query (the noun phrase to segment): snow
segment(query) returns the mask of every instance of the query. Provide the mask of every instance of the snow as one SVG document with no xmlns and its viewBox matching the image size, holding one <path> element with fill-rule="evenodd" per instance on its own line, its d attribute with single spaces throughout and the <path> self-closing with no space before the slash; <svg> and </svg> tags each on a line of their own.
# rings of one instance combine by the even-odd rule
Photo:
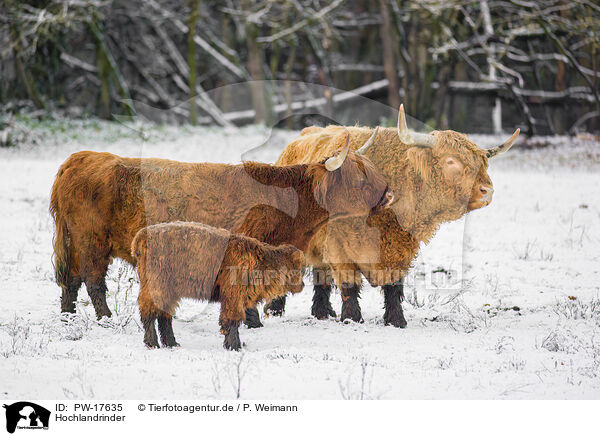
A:
<svg viewBox="0 0 600 436">
<path fill-rule="evenodd" d="M 239 129 L 177 127 L 136 125 L 136 129 L 95 121 L 45 123 L 36 127 L 36 144 L 0 151 L 0 297 L 3 309 L 0 314 L 0 398 L 71 398 L 131 399 L 236 398 L 238 389 L 244 399 L 400 399 L 431 399 L 600 398 L 600 240 L 600 161 L 598 143 L 551 137 L 549 147 L 510 151 L 488 169 L 496 190 L 492 205 L 442 227 L 430 244 L 424 247 L 409 278 L 404 306 L 409 328 L 401 329 L 383 326 L 383 298 L 379 290 L 365 285 L 360 302 L 365 322 L 361 324 L 316 320 L 310 316 L 311 288 L 289 298 L 284 318 L 266 318 L 262 329 L 239 331 L 246 348 L 240 353 L 223 350 L 217 322 L 219 306 L 184 300 L 173 323 L 180 349 L 146 350 L 137 310 L 138 282 L 134 271 L 118 260 L 108 272 L 109 304 L 115 315 L 110 322 L 98 323 L 84 287 L 80 290 L 76 315 L 67 323 L 60 320 L 59 289 L 54 282 L 51 260 L 53 223 L 48 213 L 49 192 L 58 167 L 70 153 L 84 149 L 108 151 L 127 156 L 152 156 L 191 161 L 237 162 L 243 159 L 274 161 L 284 145 L 299 132 L 273 131 L 256 126 Z M 502 140 L 496 137 L 473 136 L 479 143 L 489 146 Z M 342 299 L 336 291 L 332 297 L 333 308 L 339 313 Z M 450 280 L 434 270 L 455 271 Z"/>
</svg>

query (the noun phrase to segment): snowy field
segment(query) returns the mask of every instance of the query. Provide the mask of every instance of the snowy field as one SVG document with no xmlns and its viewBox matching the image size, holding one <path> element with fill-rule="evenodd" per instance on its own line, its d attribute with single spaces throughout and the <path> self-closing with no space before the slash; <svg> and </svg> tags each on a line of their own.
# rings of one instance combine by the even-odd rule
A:
<svg viewBox="0 0 600 436">
<path fill-rule="evenodd" d="M 600 144 L 583 140 L 553 139 L 550 147 L 528 150 L 516 149 L 492 162 L 489 172 L 497 190 L 491 205 L 443 227 L 417 260 L 406 288 L 405 312 L 409 325 L 404 330 L 383 326 L 383 295 L 365 284 L 360 302 L 365 322 L 345 324 L 333 319 L 320 322 L 310 316 L 312 289 L 289 298 L 285 317 L 265 319 L 263 329 L 239 331 L 246 348 L 241 354 L 224 350 L 217 322 L 219 306 L 184 300 L 173 324 L 181 348 L 149 350 L 144 347 L 137 306 L 138 283 L 135 271 L 120 262 L 114 262 L 109 273 L 109 304 L 115 317 L 108 323 L 98 324 L 84 287 L 80 290 L 76 316 L 67 324 L 60 319 L 59 289 L 53 281 L 51 254 L 53 223 L 48 213 L 49 192 L 58 167 L 72 152 L 87 149 L 111 152 L 127 156 L 152 156 L 193 161 L 239 162 L 241 158 L 273 162 L 286 143 L 298 133 L 251 127 L 241 129 L 146 127 L 142 135 L 122 126 L 91 122 L 45 123 L 36 128 L 32 145 L 0 150 L 0 397 L 5 398 L 58 399 L 62 398 L 129 399 L 240 398 L 251 399 L 584 399 L 600 399 Z M 331 301 L 339 316 L 341 297 L 335 292 Z M 497 138 L 474 136 L 480 144 L 491 145 Z M 439 270 L 455 272 L 452 280 L 441 280 Z"/>
</svg>

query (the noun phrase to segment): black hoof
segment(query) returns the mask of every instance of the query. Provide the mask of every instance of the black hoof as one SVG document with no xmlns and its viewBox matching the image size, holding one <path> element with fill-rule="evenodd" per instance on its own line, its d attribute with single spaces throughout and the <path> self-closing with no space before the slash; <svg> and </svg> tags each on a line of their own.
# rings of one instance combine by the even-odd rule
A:
<svg viewBox="0 0 600 436">
<path fill-rule="evenodd" d="M 349 320 L 359 323 L 363 323 L 364 322 L 359 306 L 344 305 L 344 303 L 342 307 L 341 320 L 343 322 Z"/>
<path fill-rule="evenodd" d="M 391 325 L 398 328 L 406 328 L 407 324 L 407 322 L 405 318 L 404 317 L 403 313 L 398 313 L 400 314 L 390 315 L 384 315 L 384 322 L 386 326 Z"/>
<path fill-rule="evenodd" d="M 345 324 L 349 324 L 352 322 L 358 323 L 359 324 L 363 324 L 364 322 L 364 320 L 361 316 L 361 318 L 357 320 L 358 319 L 344 318 L 340 320 Z"/>
<path fill-rule="evenodd" d="M 286 298 L 285 296 L 273 300 L 266 304 L 264 308 L 264 313 L 268 315 L 282 317 L 285 311 Z"/>
<path fill-rule="evenodd" d="M 104 317 L 110 318 L 112 315 L 111 311 L 107 308 L 98 310 L 96 313 L 97 319 L 100 320 Z"/>
<path fill-rule="evenodd" d="M 407 326 L 407 322 L 404 316 L 402 306 L 402 302 L 404 299 L 403 284 L 402 280 L 395 283 L 383 286 L 384 298 L 384 305 L 385 309 L 384 316 L 384 321 L 385 325 L 391 325 L 398 328 L 404 328 Z"/>
<path fill-rule="evenodd" d="M 236 351 L 237 351 L 241 350 L 242 346 L 237 329 L 235 333 L 233 333 L 233 332 L 226 335 L 224 341 L 223 345 L 225 349 Z"/>
<path fill-rule="evenodd" d="M 311 314 L 316 318 L 320 320 L 324 320 L 330 318 L 328 317 L 332 317 L 334 318 L 337 316 L 335 311 L 334 311 L 329 303 L 329 307 L 325 306 L 327 305 L 314 305 L 314 303 L 311 310 Z"/>
<path fill-rule="evenodd" d="M 160 341 L 164 347 L 170 348 L 179 346 L 175 338 L 172 326 L 172 318 L 168 317 L 159 317 L 158 320 L 158 326 Z"/>
<path fill-rule="evenodd" d="M 168 348 L 179 347 L 180 345 L 175 339 L 173 336 L 172 338 L 166 339 L 161 338 L 161 342 L 163 346 L 164 347 Z"/>
<path fill-rule="evenodd" d="M 315 284 L 314 289 L 313 302 L 311 310 L 311 314 L 320 320 L 326 319 L 329 317 L 336 317 L 336 312 L 332 308 L 330 301 L 330 296 L 331 288 L 329 285 L 321 284 Z"/>
<path fill-rule="evenodd" d="M 107 304 L 106 299 L 107 290 L 105 282 L 93 284 L 89 284 L 86 282 L 89 297 L 95 310 L 98 320 L 104 317 L 111 317 L 112 314 Z"/>
<path fill-rule="evenodd" d="M 150 341 L 144 340 L 144 343 L 148 349 L 156 349 L 160 348 L 158 341 Z"/>
<path fill-rule="evenodd" d="M 71 304 L 67 307 L 64 307 L 64 305 L 61 309 L 61 313 L 66 314 L 75 314 L 76 312 L 75 303 Z"/>
<path fill-rule="evenodd" d="M 261 323 L 258 311 L 255 307 L 251 309 L 247 309 L 245 312 L 246 319 L 245 319 L 244 323 L 247 327 L 248 328 L 259 328 L 263 327 L 263 324 Z"/>
<path fill-rule="evenodd" d="M 362 317 L 361 311 L 358 300 L 360 292 L 360 287 L 357 285 L 342 285 L 341 289 L 342 291 L 342 304 L 341 321 L 349 320 L 360 323 L 364 321 Z"/>
</svg>

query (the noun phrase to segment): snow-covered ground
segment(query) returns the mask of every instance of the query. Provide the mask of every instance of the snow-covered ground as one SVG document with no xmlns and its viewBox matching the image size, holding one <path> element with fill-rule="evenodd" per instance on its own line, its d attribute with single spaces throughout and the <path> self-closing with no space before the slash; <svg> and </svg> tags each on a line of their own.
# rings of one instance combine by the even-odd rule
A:
<svg viewBox="0 0 600 436">
<path fill-rule="evenodd" d="M 492 164 L 489 172 L 496 189 L 493 204 L 443 228 L 422 252 L 408 281 L 404 306 L 409 326 L 404 330 L 383 326 L 383 298 L 379 290 L 365 286 L 361 302 L 364 324 L 343 324 L 336 320 L 318 321 L 310 316 L 312 289 L 289 298 L 285 317 L 265 319 L 263 329 L 239 331 L 246 350 L 241 353 L 224 351 L 217 324 L 219 306 L 184 300 L 173 326 L 181 348 L 149 350 L 144 347 L 137 308 L 138 285 L 134 270 L 118 261 L 112 264 L 109 276 L 109 305 L 115 315 L 110 324 L 98 325 L 84 286 L 80 292 L 76 316 L 67 324 L 60 319 L 59 289 L 53 281 L 51 259 L 52 221 L 48 213 L 49 192 L 57 169 L 70 153 L 85 149 L 107 151 L 128 156 L 154 156 L 193 161 L 237 162 L 243 159 L 274 161 L 280 151 L 298 132 L 271 131 L 257 126 L 240 129 L 145 127 L 143 135 L 122 126 L 89 121 L 43 124 L 34 131 L 36 145 L 0 151 L 0 398 L 93 398 L 100 399 L 235 398 L 238 390 L 245 399 L 440 398 L 600 398 L 600 143 L 553 139 L 551 147 L 529 150 L 513 150 Z M 456 271 L 453 279 L 462 278 L 459 286 L 446 286 L 439 270 Z M 498 138 L 477 136 L 479 143 L 489 145 Z M 338 292 L 333 297 L 333 307 L 339 313 L 341 300 Z"/>
</svg>

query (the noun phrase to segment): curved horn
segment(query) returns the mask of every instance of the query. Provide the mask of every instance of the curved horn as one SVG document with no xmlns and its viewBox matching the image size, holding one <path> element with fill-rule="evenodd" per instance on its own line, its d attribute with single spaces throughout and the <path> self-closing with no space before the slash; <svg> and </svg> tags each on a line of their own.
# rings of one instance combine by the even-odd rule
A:
<svg viewBox="0 0 600 436">
<path fill-rule="evenodd" d="M 341 167 L 345 160 L 348 154 L 349 150 L 349 145 L 350 135 L 351 134 L 347 133 L 344 149 L 336 156 L 328 158 L 325 162 L 325 166 L 328 171 L 334 171 Z"/>
<path fill-rule="evenodd" d="M 380 126 L 377 126 L 374 131 L 374 132 L 370 137 L 359 149 L 354 152 L 358 154 L 364 155 L 367 150 L 371 147 L 378 133 L 379 127 Z"/>
<path fill-rule="evenodd" d="M 512 146 L 518 137 L 520 133 L 520 129 L 518 127 L 513 134 L 506 142 L 499 146 L 487 150 L 486 153 L 487 157 L 490 158 L 505 152 Z"/>
<path fill-rule="evenodd" d="M 397 128 L 399 137 L 402 142 L 408 145 L 422 146 L 427 147 L 434 147 L 437 141 L 433 135 L 411 132 L 408 129 L 403 104 L 401 104 L 399 109 L 398 124 Z"/>
</svg>

